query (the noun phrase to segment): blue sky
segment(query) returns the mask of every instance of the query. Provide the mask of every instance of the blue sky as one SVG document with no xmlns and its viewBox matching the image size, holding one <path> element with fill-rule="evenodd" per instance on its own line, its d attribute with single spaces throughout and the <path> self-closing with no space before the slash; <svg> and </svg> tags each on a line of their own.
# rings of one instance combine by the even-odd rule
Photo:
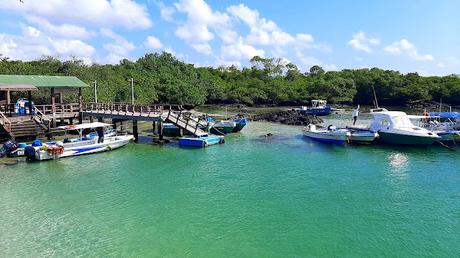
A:
<svg viewBox="0 0 460 258">
<path fill-rule="evenodd" d="M 171 52 L 180 59 L 201 66 L 237 65 L 246 67 L 250 58 L 255 55 L 283 58 L 287 62 L 293 62 L 305 71 L 317 63 L 327 70 L 339 70 L 349 68 L 376 67 L 398 70 L 404 73 L 415 71 L 422 75 L 443 75 L 460 72 L 460 1 L 449 0 L 433 1 L 424 0 L 414 1 L 366 1 L 362 0 L 348 1 L 287 1 L 183 0 L 171 1 L 149 0 L 43 0 L 39 1 L 25 0 L 1 0 L 0 5 L 0 54 L 14 59 L 31 60 L 49 55 L 65 59 L 76 57 L 88 63 L 117 63 L 123 58 L 134 60 L 149 52 Z"/>
</svg>

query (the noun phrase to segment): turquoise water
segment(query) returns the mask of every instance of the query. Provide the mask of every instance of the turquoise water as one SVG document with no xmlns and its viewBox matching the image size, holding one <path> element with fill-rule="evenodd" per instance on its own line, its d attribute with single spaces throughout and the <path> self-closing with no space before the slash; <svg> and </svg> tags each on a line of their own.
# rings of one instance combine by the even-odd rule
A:
<svg viewBox="0 0 460 258">
<path fill-rule="evenodd" d="M 59 257 L 78 256 L 236 257 L 374 257 L 378 256 L 405 257 L 460 257 L 460 153 L 441 148 L 406 148 L 363 146 L 328 146 L 301 137 L 301 128 L 253 122 L 242 133 L 228 137 L 225 144 L 202 149 L 182 149 L 175 145 L 159 146 L 144 144 L 131 144 L 122 149 L 106 153 L 32 164 L 22 163 L 12 166 L 0 166 L 0 256 L 54 256 Z M 260 137 L 269 131 L 275 135 L 270 138 Z"/>
</svg>

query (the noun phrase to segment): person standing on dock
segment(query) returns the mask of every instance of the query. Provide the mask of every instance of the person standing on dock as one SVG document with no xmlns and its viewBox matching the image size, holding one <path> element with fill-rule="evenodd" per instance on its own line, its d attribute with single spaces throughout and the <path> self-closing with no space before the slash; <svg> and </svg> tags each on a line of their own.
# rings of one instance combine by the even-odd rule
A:
<svg viewBox="0 0 460 258">
<path fill-rule="evenodd" d="M 359 114 L 359 110 L 360 106 L 359 104 L 356 109 L 354 109 L 352 113 L 353 125 L 355 125 Z"/>
</svg>

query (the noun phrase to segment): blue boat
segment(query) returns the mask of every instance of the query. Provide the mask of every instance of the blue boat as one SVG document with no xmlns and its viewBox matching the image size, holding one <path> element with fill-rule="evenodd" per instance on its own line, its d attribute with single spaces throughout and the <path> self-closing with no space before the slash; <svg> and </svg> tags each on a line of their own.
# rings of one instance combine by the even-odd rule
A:
<svg viewBox="0 0 460 258">
<path fill-rule="evenodd" d="M 223 136 L 211 135 L 209 135 L 205 134 L 205 135 L 198 137 L 190 136 L 186 136 L 179 138 L 179 145 L 181 146 L 192 147 L 203 148 L 211 145 L 220 144 L 224 143 L 225 141 Z"/>
<path fill-rule="evenodd" d="M 246 118 L 240 118 L 242 119 L 237 119 L 233 120 L 236 124 L 236 125 L 232 131 L 233 132 L 238 132 L 240 131 L 247 125 L 248 121 Z"/>
<path fill-rule="evenodd" d="M 312 100 L 312 105 L 313 106 L 309 107 L 304 106 L 298 109 L 296 109 L 299 113 L 308 114 L 319 116 L 326 116 L 330 114 L 333 111 L 331 107 L 329 106 L 327 106 L 327 101 L 323 100 Z"/>
</svg>

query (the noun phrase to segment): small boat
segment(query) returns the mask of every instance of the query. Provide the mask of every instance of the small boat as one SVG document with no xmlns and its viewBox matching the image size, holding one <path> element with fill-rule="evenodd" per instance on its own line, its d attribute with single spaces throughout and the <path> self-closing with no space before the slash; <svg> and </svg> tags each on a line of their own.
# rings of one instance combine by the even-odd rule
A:
<svg viewBox="0 0 460 258">
<path fill-rule="evenodd" d="M 350 132 L 350 142 L 352 143 L 365 144 L 371 144 L 376 139 L 379 137 L 379 134 L 370 130 L 366 129 L 362 129 L 353 127 L 346 127 Z"/>
<path fill-rule="evenodd" d="M 301 108 L 296 109 L 298 113 L 310 114 L 318 116 L 325 116 L 329 115 L 332 111 L 332 108 L 329 106 L 327 106 L 327 101 L 323 100 L 313 100 L 311 101 L 312 105 L 311 107 L 302 106 Z"/>
<path fill-rule="evenodd" d="M 122 135 L 120 136 L 116 135 L 105 137 L 105 134 L 102 140 L 97 137 L 87 138 L 82 135 L 83 130 L 88 129 L 104 128 L 112 125 L 109 124 L 97 122 L 96 123 L 92 123 L 76 125 L 71 125 L 58 127 L 67 131 L 76 130 L 81 138 L 64 140 L 64 142 L 53 142 L 42 144 L 37 140 L 31 145 L 25 148 L 24 153 L 28 160 L 48 160 L 96 153 L 113 150 L 124 146 L 135 138 L 131 135 Z"/>
<path fill-rule="evenodd" d="M 190 136 L 186 136 L 179 138 L 178 142 L 180 146 L 193 147 L 204 148 L 212 145 L 225 143 L 224 136 L 214 135 L 210 135 L 206 134 L 198 137 Z"/>
<path fill-rule="evenodd" d="M 437 134 L 424 128 L 415 125 L 410 121 L 409 117 L 405 112 L 395 111 L 389 111 L 383 108 L 378 108 L 380 109 L 370 110 L 373 117 L 373 121 L 369 128 L 371 131 L 378 132 L 379 136 L 378 141 L 384 143 L 398 145 L 430 145 L 441 139 Z"/>
<path fill-rule="evenodd" d="M 231 131 L 234 132 L 239 132 L 246 126 L 248 122 L 246 118 L 240 118 L 242 119 L 237 119 L 233 120 L 236 124 L 233 130 Z"/>
<path fill-rule="evenodd" d="M 351 133 L 346 129 L 338 129 L 331 125 L 326 129 L 318 129 L 316 125 L 310 124 L 304 131 L 304 136 L 308 137 L 315 140 L 328 143 L 341 144 L 348 142 L 351 135 Z"/>
<path fill-rule="evenodd" d="M 233 121 L 220 121 L 220 122 L 213 124 L 210 129 L 210 132 L 214 134 L 220 135 L 224 135 L 232 132 L 236 126 L 236 123 Z"/>
</svg>

